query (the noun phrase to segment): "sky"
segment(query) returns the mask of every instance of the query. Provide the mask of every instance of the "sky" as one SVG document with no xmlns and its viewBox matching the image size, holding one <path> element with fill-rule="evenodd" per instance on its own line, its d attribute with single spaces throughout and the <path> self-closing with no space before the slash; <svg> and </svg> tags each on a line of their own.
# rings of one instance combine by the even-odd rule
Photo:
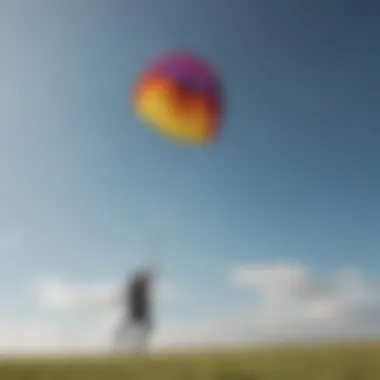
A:
<svg viewBox="0 0 380 380">
<path fill-rule="evenodd" d="M 378 1 L 241 0 L 234 2 L 223 0 L 101 0 L 55 1 L 0 0 L 0 298 L 3 302 L 0 320 L 0 347 L 3 352 L 37 351 L 55 346 L 56 350 L 106 347 L 117 312 L 106 302 L 132 270 L 145 263 L 152 249 L 159 256 L 161 276 L 157 300 L 158 327 L 155 345 L 175 347 L 192 344 L 221 344 L 378 333 L 380 317 L 380 233 L 380 128 L 379 98 L 380 80 L 380 26 L 376 15 L 380 10 Z M 154 132 L 137 118 L 129 104 L 132 88 L 142 68 L 161 53 L 180 49 L 192 50 L 212 63 L 220 75 L 225 91 L 226 104 L 221 136 L 211 146 L 199 149 L 175 143 Z"/>
</svg>

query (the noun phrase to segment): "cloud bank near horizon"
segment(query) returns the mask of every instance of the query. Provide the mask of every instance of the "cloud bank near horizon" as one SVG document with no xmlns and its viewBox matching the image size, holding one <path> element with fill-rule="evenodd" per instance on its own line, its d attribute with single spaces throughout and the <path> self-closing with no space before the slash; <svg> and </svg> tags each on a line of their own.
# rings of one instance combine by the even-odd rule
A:
<svg viewBox="0 0 380 380">
<path fill-rule="evenodd" d="M 285 263 L 268 263 L 264 265 L 238 265 L 232 268 L 226 277 L 226 285 L 234 288 L 236 292 L 246 291 L 253 301 L 246 308 L 221 315 L 194 319 L 184 325 L 162 325 L 155 335 L 153 342 L 153 349 L 221 346 L 252 343 L 323 338 L 366 337 L 380 333 L 380 297 L 379 284 L 373 282 L 359 270 L 342 270 L 327 276 L 315 275 L 307 266 Z M 53 276 L 35 281 L 32 288 L 36 301 L 44 309 L 50 309 L 62 314 L 68 314 L 86 310 L 98 311 L 92 319 L 86 323 L 77 323 L 65 324 L 52 321 L 26 321 L 0 325 L 0 347 L 2 352 L 19 353 L 98 351 L 107 350 L 109 346 L 109 339 L 119 311 L 112 306 L 120 293 L 117 284 L 109 283 L 87 284 L 70 284 Z M 175 307 L 185 302 L 185 296 L 173 285 L 161 283 L 156 294 L 156 301 L 161 306 Z"/>
</svg>

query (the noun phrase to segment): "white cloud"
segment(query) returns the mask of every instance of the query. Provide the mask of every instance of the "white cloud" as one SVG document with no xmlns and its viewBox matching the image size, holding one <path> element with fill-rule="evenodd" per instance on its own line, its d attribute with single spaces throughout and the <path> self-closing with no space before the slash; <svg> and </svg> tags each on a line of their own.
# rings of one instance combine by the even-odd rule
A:
<svg viewBox="0 0 380 380">
<path fill-rule="evenodd" d="M 101 309 L 109 307 L 116 302 L 117 295 L 116 288 L 113 284 L 109 284 L 105 283 L 101 284 L 70 284 L 55 278 L 47 278 L 47 279 L 36 281 L 32 288 L 36 293 L 40 306 L 47 308 L 53 308 L 67 310 L 72 310 L 92 308 L 101 308 Z"/>
<path fill-rule="evenodd" d="M 58 354 L 67 353 L 104 351 L 108 344 L 110 334 L 100 319 L 95 323 L 91 323 L 84 326 L 61 326 L 55 323 L 42 323 L 37 321 L 10 323 L 0 328 L 0 353 L 5 354 Z"/>
<path fill-rule="evenodd" d="M 253 289 L 267 297 L 282 297 L 293 296 L 297 293 L 302 292 L 308 287 L 310 280 L 306 269 L 300 266 L 284 264 L 274 264 L 270 265 L 253 265 L 249 266 L 243 265 L 237 266 L 231 273 L 230 278 L 233 284 L 250 289 Z"/>
<path fill-rule="evenodd" d="M 254 290 L 263 296 L 272 299 L 292 299 L 296 298 L 301 299 L 307 299 L 311 297 L 322 297 L 330 294 L 332 286 L 330 282 L 336 280 L 333 278 L 318 278 L 312 275 L 305 266 L 295 264 L 279 263 L 264 265 L 242 265 L 238 266 L 231 271 L 230 279 L 233 284 L 246 289 Z"/>
<path fill-rule="evenodd" d="M 238 266 L 231 271 L 229 278 L 231 284 L 252 292 L 252 306 L 243 311 L 215 317 L 188 325 L 183 329 L 173 327 L 162 331 L 158 340 L 162 345 L 218 345 L 240 343 L 325 338 L 359 337 L 380 334 L 380 297 L 379 284 L 373 284 L 359 270 L 344 270 L 329 276 L 317 276 L 301 265 L 275 263 L 266 265 Z M 261 299 L 261 303 L 253 302 L 256 296 Z"/>
<path fill-rule="evenodd" d="M 380 295 L 378 284 L 374 284 L 357 270 L 345 270 L 326 276 L 315 275 L 308 268 L 298 265 L 276 263 L 259 266 L 238 266 L 232 269 L 229 278 L 233 285 L 252 291 L 252 301 L 245 310 L 239 310 L 224 315 L 210 316 L 188 322 L 184 325 L 162 325 L 154 338 L 154 347 L 182 347 L 267 342 L 297 339 L 330 338 L 365 336 L 380 333 Z M 0 346 L 7 351 L 54 351 L 103 350 L 107 348 L 116 320 L 116 314 L 109 313 L 100 315 L 84 325 L 61 326 L 57 324 L 14 324 L 0 330 Z M 72 310 L 91 304 L 97 304 L 104 308 L 106 302 L 115 287 L 110 285 L 69 286 L 62 282 L 50 280 L 39 284 L 39 299 L 46 306 Z M 179 297 L 169 286 L 161 288 L 161 295 L 159 299 L 174 302 Z M 254 300 L 258 294 L 262 300 L 259 304 Z"/>
<path fill-rule="evenodd" d="M 366 279 L 360 271 L 350 269 L 328 276 L 315 276 L 305 267 L 298 265 L 278 264 L 263 266 L 239 266 L 232 271 L 230 278 L 235 285 L 242 286 L 256 292 L 263 296 L 267 304 L 275 305 L 282 304 L 295 309 L 311 318 L 351 318 L 359 313 L 364 314 L 377 312 L 380 307 L 380 297 L 379 288 Z"/>
<path fill-rule="evenodd" d="M 64 310 L 101 309 L 105 310 L 119 305 L 120 307 L 123 287 L 119 284 L 111 282 L 82 284 L 70 284 L 57 278 L 46 278 L 35 282 L 32 288 L 36 293 L 40 305 L 46 308 L 54 308 Z M 160 305 L 170 305 L 178 303 L 181 299 L 176 289 L 167 283 L 159 282 L 155 298 Z"/>
</svg>

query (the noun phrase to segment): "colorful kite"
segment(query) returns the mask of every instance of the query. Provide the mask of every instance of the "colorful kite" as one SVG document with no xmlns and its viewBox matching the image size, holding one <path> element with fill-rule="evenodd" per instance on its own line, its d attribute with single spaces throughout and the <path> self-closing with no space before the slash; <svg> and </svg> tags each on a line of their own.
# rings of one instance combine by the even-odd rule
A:
<svg viewBox="0 0 380 380">
<path fill-rule="evenodd" d="M 222 114 L 222 93 L 220 81 L 211 67 L 192 53 L 181 52 L 164 55 L 144 70 L 137 82 L 133 95 L 133 107 L 141 120 L 166 136 L 179 141 L 191 144 L 204 144 L 210 142 L 217 136 L 220 129 Z"/>
</svg>

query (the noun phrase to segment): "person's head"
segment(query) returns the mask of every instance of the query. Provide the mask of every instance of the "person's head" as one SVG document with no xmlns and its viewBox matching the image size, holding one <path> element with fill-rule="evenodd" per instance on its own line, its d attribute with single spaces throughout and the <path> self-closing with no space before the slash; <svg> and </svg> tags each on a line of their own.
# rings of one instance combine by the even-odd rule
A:
<svg viewBox="0 0 380 380">
<path fill-rule="evenodd" d="M 148 268 L 142 268 L 138 270 L 137 270 L 133 278 L 140 281 L 149 282 L 151 281 L 152 273 L 150 269 Z"/>
</svg>

